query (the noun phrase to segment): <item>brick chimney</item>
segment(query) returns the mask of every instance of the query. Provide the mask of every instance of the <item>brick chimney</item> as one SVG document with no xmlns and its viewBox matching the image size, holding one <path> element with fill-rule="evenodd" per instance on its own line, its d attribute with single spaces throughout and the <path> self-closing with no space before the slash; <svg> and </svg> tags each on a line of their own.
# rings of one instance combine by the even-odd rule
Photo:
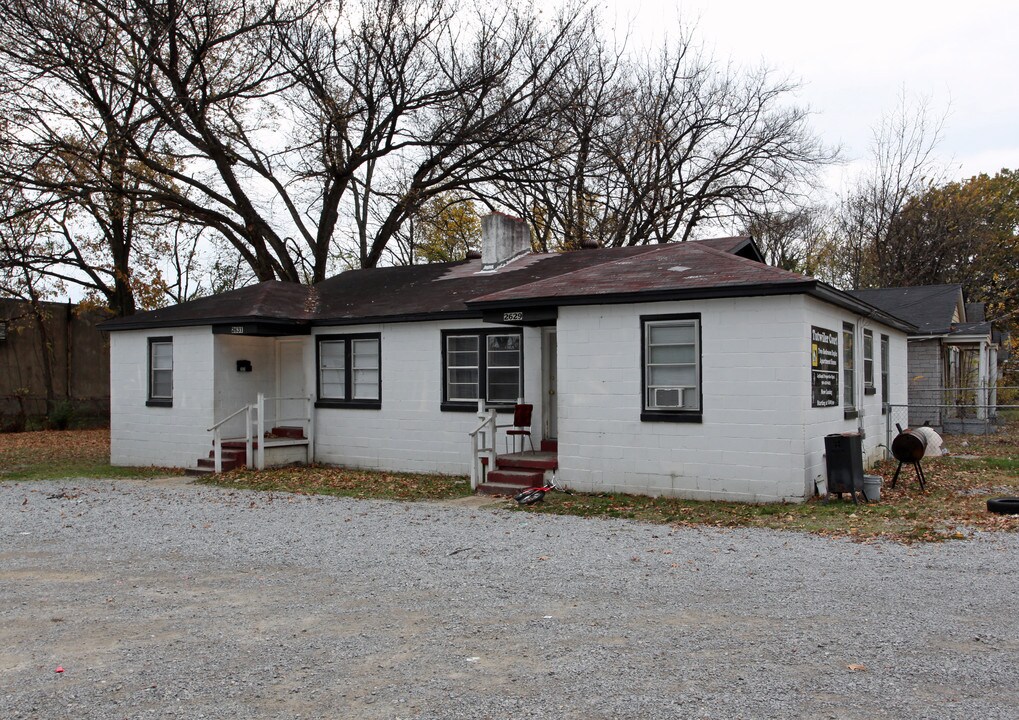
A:
<svg viewBox="0 0 1019 720">
<path fill-rule="evenodd" d="M 482 265 L 483 271 L 495 270 L 516 258 L 531 252 L 531 241 L 529 229 L 525 221 L 505 214 L 496 212 L 482 217 Z"/>
</svg>

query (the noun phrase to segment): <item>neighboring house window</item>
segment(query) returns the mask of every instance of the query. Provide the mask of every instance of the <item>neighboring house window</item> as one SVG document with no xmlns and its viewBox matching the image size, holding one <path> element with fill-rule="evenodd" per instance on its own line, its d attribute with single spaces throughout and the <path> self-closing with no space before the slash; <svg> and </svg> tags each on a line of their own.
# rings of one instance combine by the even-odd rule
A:
<svg viewBox="0 0 1019 720">
<path fill-rule="evenodd" d="M 870 330 L 863 330 L 863 353 L 864 375 L 864 395 L 872 395 L 876 393 L 876 389 L 874 381 L 874 343 L 873 332 Z"/>
<path fill-rule="evenodd" d="M 855 333 L 855 326 L 850 323 L 843 323 L 843 386 L 844 408 L 846 417 L 856 417 L 855 374 L 855 343 L 854 339 Z"/>
<path fill-rule="evenodd" d="M 173 386 L 173 348 L 172 337 L 148 338 L 148 397 L 147 406 L 167 407 L 172 406 Z"/>
<path fill-rule="evenodd" d="M 643 402 L 641 420 L 648 421 L 698 422 L 702 419 L 701 380 L 700 315 L 670 315 L 666 316 L 641 316 L 642 342 Z"/>
<path fill-rule="evenodd" d="M 377 409 L 381 407 L 381 334 L 375 333 L 350 335 L 322 335 L 317 337 L 317 396 L 316 407 L 335 407 Z"/>
<path fill-rule="evenodd" d="M 880 340 L 881 378 L 881 399 L 883 407 L 883 412 L 887 412 L 887 406 L 889 402 L 889 388 L 890 356 L 889 348 L 890 344 L 889 336 L 881 334 Z"/>
<path fill-rule="evenodd" d="M 522 334 L 519 330 L 494 330 L 462 331 L 442 331 L 443 382 L 443 409 L 456 410 L 476 410 L 478 400 L 484 400 L 487 404 L 513 406 L 523 394 L 522 373 Z"/>
</svg>

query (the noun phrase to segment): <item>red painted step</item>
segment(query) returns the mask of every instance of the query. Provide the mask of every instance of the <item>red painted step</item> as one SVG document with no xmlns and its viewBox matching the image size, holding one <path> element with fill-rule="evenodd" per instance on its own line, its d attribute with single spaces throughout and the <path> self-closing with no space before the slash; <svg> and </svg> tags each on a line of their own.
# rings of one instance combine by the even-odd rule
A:
<svg viewBox="0 0 1019 720">
<path fill-rule="evenodd" d="M 497 495 L 515 495 L 526 488 L 543 485 L 543 471 L 494 470 L 488 473 L 485 482 L 478 486 L 477 491 L 482 494 Z"/>
<path fill-rule="evenodd" d="M 543 439 L 540 444 L 540 448 L 542 452 L 546 452 L 557 453 L 558 449 L 558 440 L 545 440 Z"/>
</svg>

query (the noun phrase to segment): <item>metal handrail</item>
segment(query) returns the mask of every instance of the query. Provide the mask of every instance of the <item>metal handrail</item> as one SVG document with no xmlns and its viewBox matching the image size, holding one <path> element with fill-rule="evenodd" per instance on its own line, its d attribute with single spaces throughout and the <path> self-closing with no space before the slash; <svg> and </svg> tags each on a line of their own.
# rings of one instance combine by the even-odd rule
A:
<svg viewBox="0 0 1019 720">
<path fill-rule="evenodd" d="M 248 411 L 251 405 L 246 405 L 212 426 L 206 430 L 211 432 L 217 429 L 223 425 L 230 420 L 244 412 Z"/>
</svg>

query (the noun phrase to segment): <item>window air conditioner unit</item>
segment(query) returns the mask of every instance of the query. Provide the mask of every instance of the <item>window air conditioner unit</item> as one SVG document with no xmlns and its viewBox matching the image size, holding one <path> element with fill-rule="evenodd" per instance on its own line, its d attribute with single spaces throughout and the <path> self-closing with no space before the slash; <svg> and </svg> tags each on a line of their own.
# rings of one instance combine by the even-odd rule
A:
<svg viewBox="0 0 1019 720">
<path fill-rule="evenodd" d="M 683 407 L 683 388 L 655 388 L 653 392 L 654 402 L 655 406 L 661 408 L 676 408 Z"/>
</svg>

